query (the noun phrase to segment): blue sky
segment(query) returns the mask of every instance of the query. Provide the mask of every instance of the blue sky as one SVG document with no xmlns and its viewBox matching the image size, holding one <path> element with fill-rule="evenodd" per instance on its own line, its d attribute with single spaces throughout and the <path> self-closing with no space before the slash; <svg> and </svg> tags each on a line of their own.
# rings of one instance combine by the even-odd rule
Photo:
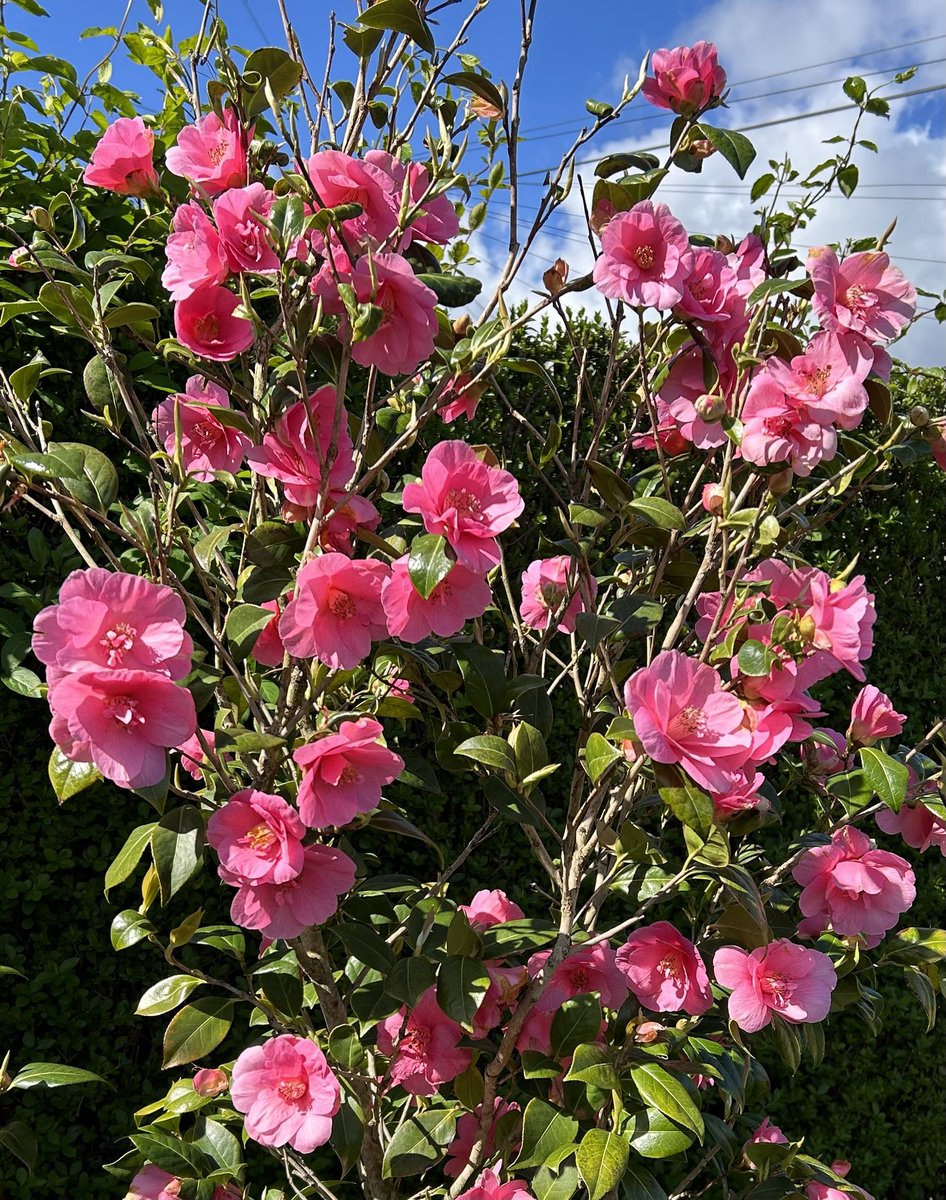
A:
<svg viewBox="0 0 946 1200">
<path fill-rule="evenodd" d="M 751 135 L 759 151 L 759 173 L 769 158 L 789 153 L 799 166 L 811 166 L 828 156 L 822 140 L 848 126 L 847 112 L 817 116 L 819 110 L 845 103 L 840 82 L 848 73 L 867 73 L 870 85 L 909 65 L 923 63 L 908 89 L 942 87 L 946 81 L 946 5 L 934 0 L 791 0 L 665 0 L 654 5 L 618 0 L 539 0 L 533 53 L 524 101 L 522 169 L 535 170 L 554 163 L 585 119 L 584 100 L 615 98 L 625 72 L 634 75 L 644 50 L 705 39 L 716 41 L 732 87 L 731 108 L 713 118 L 721 126 L 777 122 Z M 890 249 L 916 284 L 940 293 L 946 284 L 946 91 L 941 90 L 893 104 L 890 121 L 873 120 L 863 135 L 876 141 L 882 153 L 861 156 L 862 184 L 852 201 L 830 200 L 804 238 L 807 244 L 880 233 L 895 215 L 900 221 Z M 660 194 L 690 229 L 741 235 L 752 223 L 751 209 L 726 163 L 709 161 L 702 176 L 676 176 Z M 9 23 L 33 36 L 43 50 L 72 59 L 82 73 L 103 53 L 104 39 L 79 39 L 84 27 L 118 23 L 124 0 L 45 0 L 51 19 L 39 20 L 19 14 Z M 469 47 L 496 78 L 512 78 L 518 49 L 516 0 L 494 0 L 473 29 Z M 559 253 L 584 270 L 589 254 L 577 203 L 569 203 L 538 243 L 524 281 L 524 295 Z M 249 47 L 283 42 L 276 0 L 218 0 L 233 43 Z M 351 0 L 287 0 L 287 7 L 312 65 L 321 68 L 327 15 L 334 6 L 341 21 L 355 16 Z M 668 118 L 639 100 L 598 146 L 598 153 L 661 143 L 668 134 Z M 946 337 L 932 320 L 922 322 L 904 345 L 904 356 L 920 364 L 946 361 Z M 202 7 L 198 0 L 167 0 L 164 16 L 178 38 L 195 31 Z M 490 222 L 476 247 L 487 273 L 502 260 L 502 215 Z M 116 57 L 112 83 L 152 96 L 149 73 Z M 133 0 L 129 26 L 153 22 L 145 0 Z M 536 203 L 541 177 L 532 177 L 524 191 L 524 205 Z M 448 9 L 444 17 L 452 26 L 455 10 Z"/>
</svg>

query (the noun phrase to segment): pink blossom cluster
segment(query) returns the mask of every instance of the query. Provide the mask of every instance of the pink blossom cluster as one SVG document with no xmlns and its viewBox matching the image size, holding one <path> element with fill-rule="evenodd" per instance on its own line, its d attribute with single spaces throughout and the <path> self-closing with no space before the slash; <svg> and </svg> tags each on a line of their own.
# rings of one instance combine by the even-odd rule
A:
<svg viewBox="0 0 946 1200">
<path fill-rule="evenodd" d="M 61 586 L 58 603 L 42 610 L 34 619 L 33 652 L 45 666 L 51 715 L 50 735 L 64 756 L 75 762 L 93 763 L 104 777 L 128 789 L 153 786 L 165 778 L 168 749 L 180 746 L 195 734 L 197 719 L 191 694 L 177 682 L 190 672 L 193 644 L 185 629 L 185 610 L 182 601 L 170 588 L 130 574 L 93 568 L 72 572 Z"/>
</svg>

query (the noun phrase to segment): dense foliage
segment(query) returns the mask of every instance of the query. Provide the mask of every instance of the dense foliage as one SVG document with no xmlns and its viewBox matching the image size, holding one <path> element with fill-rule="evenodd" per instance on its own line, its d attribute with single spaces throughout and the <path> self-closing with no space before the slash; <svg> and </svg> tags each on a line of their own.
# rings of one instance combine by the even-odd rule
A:
<svg viewBox="0 0 946 1200">
<path fill-rule="evenodd" d="M 856 189 L 861 120 L 884 116 L 886 102 L 854 78 L 844 88 L 859 110 L 852 133 L 807 176 L 781 162 L 751 183 L 760 221 L 743 240 L 688 232 L 654 196 L 670 169 L 696 170 L 717 152 L 745 179 L 755 156 L 747 139 L 714 123 L 726 80 L 710 44 L 656 53 L 613 105 L 598 101 L 527 229 L 516 220 L 517 134 L 535 5 L 523 5 L 519 73 L 502 88 L 463 46 L 481 5 L 448 26 L 411 0 L 379 0 L 343 32 L 353 81 L 332 57 L 321 89 L 287 27 L 289 50 L 230 51 L 219 20 L 179 44 L 148 29 L 115 37 L 163 83 L 163 110 L 144 124 L 130 98 L 9 35 L 4 65 L 3 231 L 10 253 L 0 319 L 12 331 L 2 376 L 7 521 L 25 541 L 2 588 L 6 687 L 52 712 L 49 782 L 64 807 L 55 839 L 22 849 L 23 924 L 4 950 L 22 1040 L 11 1048 L 0 1142 L 41 1185 L 80 1194 L 78 1146 L 57 1130 L 96 1102 L 100 1155 L 134 1200 L 431 1195 L 474 1200 L 727 1196 L 829 1200 L 890 1187 L 846 1130 L 819 1111 L 834 1054 L 883 1028 L 886 995 L 916 1043 L 935 1022 L 946 933 L 937 927 L 945 837 L 934 649 L 926 693 L 915 662 L 917 616 L 939 618 L 939 544 L 903 586 L 903 550 L 918 480 L 940 508 L 946 448 L 935 372 L 891 372 L 885 345 L 922 315 L 916 291 L 883 251 L 887 237 L 812 252 L 802 271 L 791 242 L 830 188 Z M 666 157 L 615 155 L 599 164 L 587 219 L 601 250 L 592 276 L 574 280 L 560 258 L 532 309 L 511 313 L 504 299 L 544 222 L 569 193 L 577 152 L 638 95 L 674 114 Z M 45 893 L 86 913 L 89 868 L 104 876 L 121 973 L 82 1015 L 80 962 L 108 954 L 92 912 L 71 954 L 63 927 L 40 969 L 28 932 Z M 481 290 L 469 238 L 509 189 L 510 256 L 481 317 L 447 316 Z M 137 1013 L 164 1026 L 160 1078 L 150 1040 L 109 1009 L 150 962 Z M 933 1107 L 914 1160 L 919 1199 L 941 1156 Z M 565 310 L 568 295 L 594 286 L 607 300 L 607 320 L 590 322 Z M 10 83 L 19 70 L 49 71 L 45 98 Z M 779 207 L 781 183 L 802 180 L 807 197 Z M 82 394 L 64 379 L 83 344 Z M 34 992 L 49 1012 L 23 1025 Z M 17 794 L 37 789 L 24 759 Z M 780 1106 L 769 1086 L 796 1075 Z M 99 134 L 69 124 L 90 112 Z M 554 308 L 557 332 L 533 323 Z"/>
</svg>

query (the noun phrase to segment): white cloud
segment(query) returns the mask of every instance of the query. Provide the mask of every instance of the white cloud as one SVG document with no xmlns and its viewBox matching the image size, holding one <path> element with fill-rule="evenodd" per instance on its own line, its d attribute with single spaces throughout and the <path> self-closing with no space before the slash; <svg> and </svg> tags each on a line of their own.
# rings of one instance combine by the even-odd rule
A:
<svg viewBox="0 0 946 1200">
<path fill-rule="evenodd" d="M 868 49 L 946 34 L 942 5 L 924 0 L 899 0 L 894 31 L 889 4 L 880 0 L 797 0 L 790 6 L 779 0 L 717 0 L 698 9 L 666 42 L 671 46 L 703 38 L 716 41 L 731 80 L 758 80 L 733 94 L 746 96 L 892 65 L 896 68 L 946 54 L 946 38 L 883 55 L 866 56 Z M 890 119 L 865 118 L 860 135 L 877 143 L 879 154 L 859 148 L 860 184 L 852 199 L 829 198 L 797 240 L 805 246 L 879 235 L 896 216 L 897 228 L 887 248 L 915 285 L 940 294 L 946 282 L 946 249 L 946 142 L 941 115 L 935 123 L 929 114 L 943 111 L 943 92 L 892 103 Z M 779 124 L 749 133 L 759 153 L 744 187 L 719 155 L 707 161 L 701 176 L 673 172 L 658 194 L 692 231 L 741 235 L 754 223 L 747 183 L 766 170 L 767 160 L 788 157 L 802 173 L 835 152 L 824 140 L 852 128 L 853 110 Z M 591 264 L 577 190 L 536 244 L 515 297 L 539 285 L 543 269 L 561 253 L 578 274 Z M 742 102 L 710 119 L 734 127 L 794 117 L 847 102 L 838 83 Z M 946 358 L 944 328 L 929 318 L 920 321 L 897 346 L 895 353 L 914 365 L 942 365 Z M 629 125 L 625 136 L 597 145 L 596 155 L 652 145 L 668 135 L 670 122 Z M 941 64 L 922 67 L 905 89 L 941 84 L 944 72 Z M 764 79 L 795 65 L 818 63 L 848 55 L 850 62 Z M 501 246 L 479 242 L 478 251 L 492 261 L 502 257 Z M 582 172 L 590 191 L 593 180 L 592 166 Z M 524 202 L 534 204 L 537 189 L 529 188 Z M 595 307 L 594 293 L 585 293 L 582 301 Z M 867 81 L 871 87 L 886 76 L 876 74 Z M 632 115 L 648 114 L 638 101 Z"/>
</svg>

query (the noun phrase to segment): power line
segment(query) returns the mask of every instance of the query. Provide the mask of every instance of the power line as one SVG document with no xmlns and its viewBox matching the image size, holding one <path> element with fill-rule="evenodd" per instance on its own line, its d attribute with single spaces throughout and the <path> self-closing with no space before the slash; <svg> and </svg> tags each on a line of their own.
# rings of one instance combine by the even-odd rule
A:
<svg viewBox="0 0 946 1200">
<path fill-rule="evenodd" d="M 745 96 L 740 96 L 728 102 L 726 107 L 730 108 L 736 104 L 798 92 L 845 82 L 848 76 L 821 81 L 817 81 Z M 655 112 L 628 119 L 619 118 L 614 127 L 623 129 L 627 126 L 640 123 L 651 123 L 667 118 L 664 112 Z M 908 64 L 901 68 L 885 68 L 863 73 L 865 78 L 873 75 L 886 74 L 891 70 L 904 70 L 911 66 L 920 67 L 946 62 L 946 57 L 939 57 L 918 63 Z M 567 128 L 563 126 L 556 132 L 545 133 L 535 137 L 528 137 L 528 131 L 525 131 L 526 140 L 534 143 L 539 141 L 559 137 L 563 132 L 576 131 L 582 127 L 578 124 L 570 123 Z"/>
<path fill-rule="evenodd" d="M 851 110 L 857 110 L 859 105 L 851 103 L 764 121 L 738 127 L 728 131 L 742 133 Z M 885 98 L 889 104 L 916 96 L 946 91 L 946 84 L 937 84 L 900 93 Z M 528 177 L 547 174 L 555 168 L 548 167 L 521 172 L 519 177 L 523 179 Z M 637 152 L 664 149 L 663 142 L 651 146 L 635 148 Z M 599 158 L 589 158 L 576 161 L 574 165 L 578 167 L 598 162 Z"/>
</svg>

